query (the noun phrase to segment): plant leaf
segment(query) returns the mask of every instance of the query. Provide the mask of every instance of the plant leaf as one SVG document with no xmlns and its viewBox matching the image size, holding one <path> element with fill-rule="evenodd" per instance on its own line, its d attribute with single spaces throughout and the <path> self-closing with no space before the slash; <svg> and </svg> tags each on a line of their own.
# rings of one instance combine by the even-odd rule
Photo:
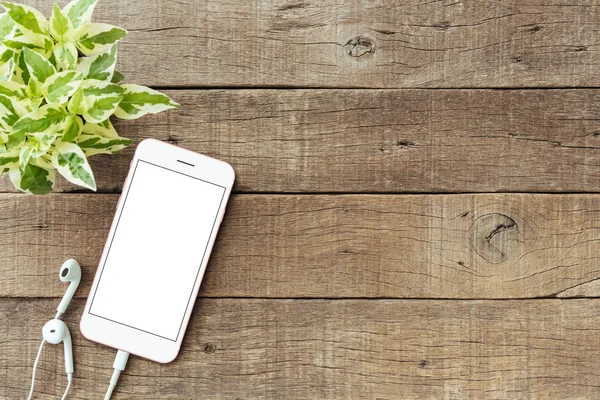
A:
<svg viewBox="0 0 600 400">
<path fill-rule="evenodd" d="M 111 81 L 115 68 L 117 57 L 117 49 L 115 44 L 104 52 L 87 57 L 81 58 L 77 66 L 77 71 L 83 73 L 86 79 L 92 79 L 102 81 Z"/>
<path fill-rule="evenodd" d="M 51 156 L 48 154 L 44 154 L 44 155 L 33 159 L 33 163 L 38 166 L 44 169 L 51 170 L 55 170 L 54 166 L 52 164 L 51 160 Z"/>
<path fill-rule="evenodd" d="M 40 98 L 31 99 L 30 102 L 29 106 L 31 110 L 31 112 L 34 112 L 38 110 L 41 104 L 44 100 L 43 98 L 39 97 Z"/>
<path fill-rule="evenodd" d="M 13 126 L 13 131 L 17 133 L 54 133 L 61 128 L 62 125 L 66 118 L 67 114 L 65 108 L 56 105 L 48 104 L 41 107 L 36 111 L 28 114 L 18 120 Z"/>
<path fill-rule="evenodd" d="M 3 13 L 5 14 L 0 15 L 0 41 L 4 41 L 5 39 L 12 38 L 16 31 L 16 25 L 10 17 L 8 13 Z"/>
<path fill-rule="evenodd" d="M 80 147 L 72 143 L 60 143 L 55 146 L 55 150 L 52 155 L 52 162 L 57 171 L 70 182 L 90 189 L 96 191 L 96 185 L 94 177 L 85 155 Z"/>
<path fill-rule="evenodd" d="M 0 64 L 1 64 L 5 63 L 14 58 L 15 53 L 14 49 L 9 48 L 5 45 L 2 43 L 0 43 Z"/>
<path fill-rule="evenodd" d="M 122 74 L 117 70 L 115 70 L 113 76 L 111 80 L 112 83 L 116 83 L 121 82 L 124 78 L 123 74 Z"/>
<path fill-rule="evenodd" d="M 31 163 L 22 168 L 11 168 L 9 174 L 11 180 L 16 189 L 27 192 L 32 194 L 41 195 L 49 193 L 52 189 L 55 179 L 55 174 L 54 170 L 45 169 Z"/>
<path fill-rule="evenodd" d="M 57 138 L 57 136 L 52 134 L 33 134 L 28 136 L 28 146 L 30 146 L 32 150 L 31 152 L 31 156 L 36 159 L 46 154 L 50 149 L 52 145 Z"/>
<path fill-rule="evenodd" d="M 24 143 L 25 139 L 25 133 L 21 132 L 12 132 L 7 135 L 7 140 L 5 143 L 6 148 L 9 150 L 13 150 L 17 149 Z"/>
<path fill-rule="evenodd" d="M 69 114 L 66 120 L 62 138 L 61 137 L 62 142 L 74 142 L 78 138 L 82 131 L 83 127 L 83 121 L 78 115 L 74 114 Z"/>
<path fill-rule="evenodd" d="M 74 39 L 75 34 L 75 30 L 72 21 L 65 15 L 63 13 L 57 3 L 54 3 L 49 27 L 50 27 L 50 33 L 55 40 L 60 42 Z"/>
<path fill-rule="evenodd" d="M 71 70 L 75 69 L 77 63 L 78 57 L 78 52 L 76 47 L 74 43 L 70 42 L 63 42 L 55 45 L 53 53 L 56 61 L 56 66 L 59 71 L 66 70 Z"/>
<path fill-rule="evenodd" d="M 79 89 L 81 90 L 76 91 L 69 101 L 67 108 L 70 113 L 79 114 L 83 114 L 87 108 L 87 103 L 86 105 L 83 90 Z"/>
<path fill-rule="evenodd" d="M 87 24 L 91 21 L 91 17 L 97 2 L 97 0 L 73 0 L 64 7 L 63 11 L 73 23 L 74 28 L 79 28 L 79 27 Z"/>
<path fill-rule="evenodd" d="M 119 136 L 112 123 L 109 118 L 106 120 L 96 125 L 101 128 L 103 129 L 101 130 L 96 130 L 97 133 L 105 137 L 110 138 L 119 138 Z M 94 124 L 89 124 L 92 125 Z"/>
<path fill-rule="evenodd" d="M 29 162 L 31 158 L 32 152 L 32 147 L 28 145 L 24 145 L 20 150 L 19 155 L 19 168 L 22 170 L 26 167 Z"/>
<path fill-rule="evenodd" d="M 18 166 L 19 158 L 19 152 L 15 151 L 10 152 L 0 153 L 0 167 L 5 168 L 16 167 Z"/>
<path fill-rule="evenodd" d="M 83 74 L 76 71 L 64 71 L 55 74 L 46 80 L 45 84 L 42 88 L 42 92 L 46 99 L 46 102 L 50 104 L 65 104 L 69 99 L 77 90 L 83 80 Z"/>
<path fill-rule="evenodd" d="M 25 65 L 27 68 L 31 78 L 34 78 L 37 82 L 41 84 L 45 82 L 47 78 L 48 78 L 56 73 L 54 66 L 45 58 L 41 55 L 34 51 L 28 48 L 24 48 L 23 53 Z"/>
<path fill-rule="evenodd" d="M 5 62 L 0 66 L 0 81 L 4 83 L 10 81 L 14 76 L 13 74 L 17 68 L 18 54 L 12 52 L 12 56 Z"/>
<path fill-rule="evenodd" d="M 23 51 L 17 54 L 16 62 L 14 72 L 14 81 L 27 85 L 29 81 L 30 77 L 28 70 L 25 64 Z M 29 88 L 28 91 L 29 94 Z"/>
<path fill-rule="evenodd" d="M 132 140 L 115 136 L 114 127 L 112 130 L 108 128 L 95 124 L 86 123 L 83 127 L 83 131 L 77 140 L 78 145 L 88 157 L 97 154 L 112 154 L 120 152 L 124 148 L 128 146 L 132 143 Z"/>
<path fill-rule="evenodd" d="M 107 50 L 112 45 L 122 39 L 126 35 L 127 31 L 112 25 L 100 23 L 91 23 L 83 29 L 80 33 L 79 39 L 76 43 L 78 49 L 85 55 L 92 55 Z"/>
<path fill-rule="evenodd" d="M 19 100 L 24 100 L 28 98 L 27 93 L 27 87 L 17 82 L 8 81 L 6 82 L 0 82 L 0 94 L 7 95 L 5 96 L 13 97 Z"/>
<path fill-rule="evenodd" d="M 27 84 L 32 97 L 38 97 L 42 95 L 42 85 L 46 79 L 56 73 L 54 66 L 44 57 L 38 53 L 28 48 L 24 48 L 22 52 L 22 58 L 24 62 L 25 68 L 29 75 L 29 78 Z"/>
<path fill-rule="evenodd" d="M 10 17 L 18 26 L 21 31 L 26 34 L 30 33 L 47 35 L 48 31 L 48 23 L 43 14 L 34 8 L 24 5 L 4 1 L 0 3 L 8 13 Z"/>
<path fill-rule="evenodd" d="M 83 92 L 83 101 L 81 101 L 83 108 L 82 116 L 87 122 L 96 123 L 102 122 L 110 117 L 114 113 L 122 98 L 124 90 L 117 85 L 109 83 L 105 83 L 98 81 L 88 80 L 83 83 L 81 88 L 76 93 L 71 100 L 74 100 L 78 92 Z M 80 113 L 71 109 L 71 103 L 69 103 L 69 110 L 79 114 Z"/>
<path fill-rule="evenodd" d="M 120 138 L 118 134 L 109 119 L 108 119 L 98 124 L 90 123 L 86 123 L 83 128 L 83 133 L 91 135 L 95 135 L 103 137 L 109 139 L 116 139 Z"/>
<path fill-rule="evenodd" d="M 3 43 L 5 47 L 15 50 L 21 50 L 24 48 L 28 48 L 36 51 L 40 53 L 45 57 L 49 57 L 53 49 L 54 45 L 52 40 L 48 37 L 44 35 L 38 34 L 30 34 L 26 35 L 19 35 L 9 39 L 4 40 Z"/>
<path fill-rule="evenodd" d="M 173 101 L 167 96 L 155 90 L 143 86 L 131 84 L 125 84 L 120 86 L 125 90 L 124 96 L 114 114 L 119 118 L 124 119 L 135 119 L 149 113 L 157 113 L 166 110 L 179 107 L 179 104 Z"/>
<path fill-rule="evenodd" d="M 27 114 L 26 109 L 20 104 L 16 98 L 12 97 L 2 94 L 0 94 L 0 122 L 6 129 L 12 126 L 23 116 Z"/>
</svg>

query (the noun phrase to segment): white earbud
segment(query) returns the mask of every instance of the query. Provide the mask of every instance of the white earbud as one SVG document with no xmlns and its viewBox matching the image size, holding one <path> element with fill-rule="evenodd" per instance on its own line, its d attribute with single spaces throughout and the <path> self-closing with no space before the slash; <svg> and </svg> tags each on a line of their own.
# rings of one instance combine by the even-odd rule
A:
<svg viewBox="0 0 600 400">
<path fill-rule="evenodd" d="M 79 264 L 73 259 L 69 259 L 63 263 L 62 268 L 61 266 L 59 277 L 62 282 L 70 282 L 69 286 L 64 296 L 59 304 L 57 308 L 58 313 L 60 313 L 56 315 L 59 316 L 65 312 L 69 304 L 72 299 L 79 284 L 81 279 L 81 269 Z"/>
<path fill-rule="evenodd" d="M 61 320 L 57 319 L 53 319 L 46 323 L 43 328 L 43 337 L 45 341 L 54 344 L 58 344 L 63 341 L 64 347 L 64 357 L 66 373 L 69 375 L 74 372 L 72 344 L 70 332 L 65 323 Z"/>
<path fill-rule="evenodd" d="M 59 277 L 62 282 L 70 282 L 66 292 L 57 308 L 57 313 L 54 319 L 47 322 L 42 329 L 43 339 L 40 345 L 34 364 L 32 375 L 32 382 L 28 399 L 31 400 L 34 391 L 36 370 L 44 344 L 45 343 L 58 344 L 63 342 L 65 368 L 67 375 L 68 383 L 62 398 L 64 400 L 70 390 L 74 369 L 72 345 L 72 341 L 69 329 L 63 321 L 58 319 L 66 310 L 75 293 L 81 279 L 81 269 L 79 264 L 73 259 L 69 259 L 63 263 L 60 270 Z"/>
</svg>

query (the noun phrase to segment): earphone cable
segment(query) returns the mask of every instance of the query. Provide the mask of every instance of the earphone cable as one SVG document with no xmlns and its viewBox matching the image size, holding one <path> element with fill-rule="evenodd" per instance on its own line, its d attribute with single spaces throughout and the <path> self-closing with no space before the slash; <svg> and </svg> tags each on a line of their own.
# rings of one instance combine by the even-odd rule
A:
<svg viewBox="0 0 600 400">
<path fill-rule="evenodd" d="M 28 398 L 28 400 L 31 400 L 33 394 L 35 382 L 36 371 L 39 360 L 45 341 L 46 340 L 42 340 L 34 363 L 32 374 L 32 379 L 30 391 Z"/>
<path fill-rule="evenodd" d="M 72 375 L 70 372 L 68 375 L 68 383 L 64 393 L 61 399 L 61 400 L 65 400 L 70 389 L 72 380 Z"/>
<path fill-rule="evenodd" d="M 28 398 L 28 400 L 31 400 L 33 395 L 35 384 L 35 379 L 37 367 L 43 348 L 45 341 L 46 340 L 42 340 L 37 353 L 33 368 L 32 375 L 32 379 L 31 386 Z M 64 393 L 61 400 L 65 400 L 68 393 L 70 389 L 72 380 L 72 375 L 70 372 L 68 375 L 68 383 Z"/>
<path fill-rule="evenodd" d="M 110 400 L 113 391 L 116 386 L 120 376 L 120 373 L 125 369 L 129 357 L 129 353 L 121 350 L 118 350 L 113 366 L 114 370 L 110 382 L 109 387 L 106 393 L 104 400 Z"/>
</svg>

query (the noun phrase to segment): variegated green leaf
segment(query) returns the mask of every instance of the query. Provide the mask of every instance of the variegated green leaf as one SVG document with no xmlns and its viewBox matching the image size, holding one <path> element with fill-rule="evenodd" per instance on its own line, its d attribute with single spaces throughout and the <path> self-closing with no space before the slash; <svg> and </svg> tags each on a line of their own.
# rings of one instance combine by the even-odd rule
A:
<svg viewBox="0 0 600 400">
<path fill-rule="evenodd" d="M 11 180 L 16 189 L 33 194 L 40 195 L 49 193 L 52 189 L 55 179 L 55 172 L 51 169 L 45 169 L 29 162 L 24 168 L 18 168 L 14 167 L 10 169 L 9 174 Z"/>
<path fill-rule="evenodd" d="M 71 143 L 63 143 L 61 142 L 55 146 L 55 150 L 52 155 L 52 162 L 57 171 L 70 182 L 90 189 L 96 191 L 96 186 L 93 174 L 86 157 L 81 148 L 75 144 Z"/>
<path fill-rule="evenodd" d="M 7 95 L 5 96 L 13 97 L 19 100 L 23 100 L 27 99 L 27 87 L 17 82 L 8 81 L 6 82 L 0 82 L 0 94 Z"/>
<path fill-rule="evenodd" d="M 39 34 L 28 34 L 26 35 L 19 34 L 9 39 L 3 40 L 3 45 L 10 49 L 17 50 L 21 50 L 24 48 L 28 48 L 41 54 L 45 57 L 50 57 L 52 51 L 54 46 L 52 39 L 47 36 Z"/>
<path fill-rule="evenodd" d="M 16 64 L 14 70 L 14 74 L 13 79 L 14 81 L 22 84 L 27 85 L 30 79 L 30 77 L 27 66 L 26 66 L 23 52 L 19 52 L 15 60 Z M 29 88 L 28 91 L 29 94 Z"/>
<path fill-rule="evenodd" d="M 59 71 L 67 70 L 71 70 L 75 69 L 77 63 L 78 57 L 78 52 L 76 47 L 73 42 L 63 42 L 61 43 L 57 43 L 54 48 L 54 55 L 56 63 L 56 66 Z"/>
<path fill-rule="evenodd" d="M 112 83 L 116 83 L 120 82 L 124 79 L 124 75 L 117 70 L 115 70 L 113 76 L 111 80 Z"/>
<path fill-rule="evenodd" d="M 8 152 L 0 153 L 0 168 L 4 169 L 5 168 L 18 167 L 19 159 L 19 152 L 17 151 L 12 151 Z"/>
<path fill-rule="evenodd" d="M 50 26 L 50 33 L 55 40 L 60 42 L 63 41 L 73 40 L 76 33 L 72 21 L 65 15 L 63 13 L 57 3 L 54 3 L 49 28 Z"/>
<path fill-rule="evenodd" d="M 46 80 L 48 78 L 56 73 L 54 66 L 44 57 L 38 53 L 28 48 L 24 48 L 23 53 L 25 64 L 31 77 L 35 79 L 38 83 L 43 84 Z"/>
<path fill-rule="evenodd" d="M 55 74 L 47 79 L 42 89 L 42 92 L 48 104 L 62 104 L 66 103 L 79 87 L 83 79 L 83 74 L 76 71 L 64 71 Z"/>
<path fill-rule="evenodd" d="M 48 23 L 43 14 L 34 8 L 24 5 L 5 1 L 0 3 L 8 13 L 10 17 L 18 26 L 21 31 L 26 34 L 30 33 L 47 35 L 48 31 Z"/>
<path fill-rule="evenodd" d="M 85 131 L 86 133 L 95 134 L 111 139 L 116 138 L 120 138 L 110 119 L 108 119 L 98 124 L 87 123 Z"/>
<path fill-rule="evenodd" d="M 3 94 L 0 94 L 0 124 L 6 129 L 12 126 L 23 116 L 27 114 L 27 110 L 22 106 L 16 98 L 7 96 Z"/>
<path fill-rule="evenodd" d="M 83 93 L 83 99 L 82 104 L 84 109 L 82 113 L 83 118 L 88 122 L 95 123 L 99 123 L 109 118 L 114 113 L 122 98 L 124 90 L 120 87 L 114 84 L 89 80 L 84 82 L 79 90 Z M 79 113 L 74 111 L 69 108 L 71 112 Z M 72 99 L 77 95 L 77 91 Z"/>
<path fill-rule="evenodd" d="M 15 50 L 7 47 L 7 46 L 2 43 L 0 43 L 0 64 L 4 63 L 8 61 L 13 58 L 14 58 Z"/>
<path fill-rule="evenodd" d="M 3 13 L 5 14 L 0 15 L 0 41 L 11 38 L 15 35 L 17 28 L 15 23 L 10 17 L 8 13 Z"/>
<path fill-rule="evenodd" d="M 53 143 L 57 140 L 58 136 L 53 134 L 32 134 L 28 136 L 28 140 L 27 145 L 31 147 L 32 151 L 31 155 L 33 158 L 37 158 L 47 153 L 50 149 Z"/>
<path fill-rule="evenodd" d="M 70 113 L 79 114 L 83 114 L 88 107 L 85 101 L 83 90 L 79 89 L 70 99 L 67 107 Z"/>
<path fill-rule="evenodd" d="M 82 131 L 83 127 L 83 122 L 81 118 L 77 115 L 73 114 L 69 114 L 66 120 L 62 138 L 61 137 L 62 142 L 74 142 L 78 138 Z"/>
<path fill-rule="evenodd" d="M 7 82 L 14 78 L 14 73 L 17 68 L 18 54 L 12 52 L 12 56 L 8 60 L 4 62 L 0 65 L 0 82 Z"/>
<path fill-rule="evenodd" d="M 125 91 L 124 95 L 115 113 L 118 118 L 125 119 L 135 119 L 149 113 L 156 113 L 173 108 L 179 107 L 179 104 L 173 101 L 167 96 L 155 90 L 143 86 L 131 84 L 125 84 L 121 86 Z"/>
<path fill-rule="evenodd" d="M 79 71 L 85 75 L 85 79 L 90 79 L 102 81 L 111 81 L 115 68 L 117 56 L 117 48 L 115 44 L 105 51 L 92 56 L 81 58 L 77 66 L 77 71 Z"/>
<path fill-rule="evenodd" d="M 26 167 L 32 157 L 32 147 L 27 144 L 22 147 L 21 148 L 19 154 L 19 168 L 22 170 Z"/>
<path fill-rule="evenodd" d="M 77 143 L 88 157 L 97 154 L 112 154 L 120 152 L 124 148 L 130 145 L 133 142 L 129 139 L 117 137 L 109 137 L 105 136 L 107 133 L 106 128 L 100 127 L 98 125 L 86 123 L 83 127 L 83 131 L 77 140 Z"/>
<path fill-rule="evenodd" d="M 63 12 L 72 22 L 74 27 L 77 28 L 87 24 L 91 21 L 91 17 L 97 2 L 97 0 L 73 0 L 64 7 Z"/>
<path fill-rule="evenodd" d="M 32 112 L 21 118 L 13 125 L 14 132 L 25 133 L 46 133 L 50 134 L 54 133 L 62 127 L 67 115 L 66 111 L 64 107 L 48 104 L 41 107 L 36 111 Z"/>
<path fill-rule="evenodd" d="M 37 98 L 41 96 L 42 96 L 41 85 L 36 79 L 30 79 L 28 83 L 29 94 L 30 93 L 32 97 Z"/>
<path fill-rule="evenodd" d="M 31 110 L 31 112 L 34 112 L 38 110 L 41 104 L 44 100 L 41 96 L 40 98 L 35 98 L 30 100 L 29 107 Z"/>
<path fill-rule="evenodd" d="M 7 135 L 7 140 L 5 141 L 5 145 L 8 150 L 15 150 L 19 148 L 25 141 L 25 133 L 23 132 L 12 132 Z"/>
<path fill-rule="evenodd" d="M 126 35 L 127 31 L 112 25 L 99 23 L 92 23 L 83 28 L 76 44 L 79 50 L 86 55 L 93 55 L 107 50 L 112 45 L 122 39 Z"/>
<path fill-rule="evenodd" d="M 49 154 L 44 154 L 44 155 L 33 159 L 33 163 L 41 168 L 49 170 L 53 170 L 55 169 L 53 165 L 52 166 L 51 155 Z"/>
</svg>

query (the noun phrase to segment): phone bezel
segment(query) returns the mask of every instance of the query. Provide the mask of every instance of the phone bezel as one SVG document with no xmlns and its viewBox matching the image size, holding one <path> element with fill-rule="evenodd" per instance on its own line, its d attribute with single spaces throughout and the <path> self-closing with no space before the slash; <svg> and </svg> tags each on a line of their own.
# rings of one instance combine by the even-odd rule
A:
<svg viewBox="0 0 600 400">
<path fill-rule="evenodd" d="M 96 290 L 109 246 L 116 229 L 117 216 L 121 214 L 123 203 L 123 195 L 118 201 L 113 220 L 84 310 L 80 324 L 80 329 L 84 337 L 90 340 L 145 358 L 161 363 L 168 363 L 174 360 L 179 352 L 208 262 L 232 188 L 236 173 L 228 163 L 153 139 L 144 139 L 138 146 L 131 162 L 129 171 L 124 183 L 122 193 L 127 193 L 132 179 L 132 173 L 138 160 L 142 160 L 200 179 L 217 184 L 226 188 L 222 203 L 217 216 L 217 224 L 209 239 L 206 256 L 200 268 L 199 277 L 194 287 L 192 295 L 188 303 L 180 333 L 176 341 L 163 338 L 94 315 L 89 313 L 92 295 Z"/>
</svg>

